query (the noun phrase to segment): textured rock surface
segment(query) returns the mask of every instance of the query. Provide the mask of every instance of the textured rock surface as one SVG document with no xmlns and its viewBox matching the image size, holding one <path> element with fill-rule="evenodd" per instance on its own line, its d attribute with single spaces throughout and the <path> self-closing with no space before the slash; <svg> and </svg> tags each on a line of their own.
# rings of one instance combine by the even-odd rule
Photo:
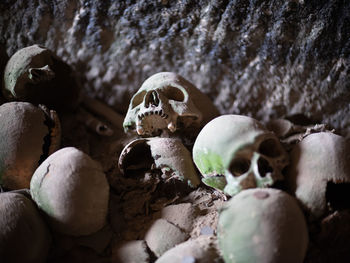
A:
<svg viewBox="0 0 350 263">
<path fill-rule="evenodd" d="M 8 60 L 8 56 L 5 50 L 5 46 L 0 43 L 0 88 L 2 87 L 3 83 L 3 74 L 5 67 L 6 63 Z M 0 105 L 5 102 L 5 99 L 4 99 L 2 94 L 0 92 Z"/>
<path fill-rule="evenodd" d="M 8 54 L 12 55 L 17 49 L 36 43 L 43 44 L 54 51 L 77 70 L 88 92 L 92 95 L 105 100 L 119 110 L 125 111 L 131 96 L 146 78 L 159 71 L 175 71 L 193 82 L 203 91 L 209 94 L 222 113 L 236 113 L 250 115 L 259 119 L 263 119 L 301 112 L 331 124 L 346 133 L 350 130 L 349 83 L 350 55 L 350 2 L 343 0 L 289 0 L 263 1 L 259 0 L 193 1 L 144 0 L 138 1 L 85 0 L 63 1 L 34 0 L 30 1 L 2 0 L 0 4 L 0 43 L 5 46 Z"/>
</svg>

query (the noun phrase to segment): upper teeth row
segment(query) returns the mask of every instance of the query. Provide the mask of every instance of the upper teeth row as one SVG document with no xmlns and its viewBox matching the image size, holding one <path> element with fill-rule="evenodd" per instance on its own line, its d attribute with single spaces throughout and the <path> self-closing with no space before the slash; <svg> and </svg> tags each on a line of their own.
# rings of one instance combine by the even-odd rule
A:
<svg viewBox="0 0 350 263">
<path fill-rule="evenodd" d="M 138 117 L 139 119 L 143 119 L 147 116 L 152 115 L 158 115 L 165 119 L 169 116 L 168 115 L 164 113 L 163 114 L 163 110 L 158 110 L 160 111 L 150 111 L 143 113 L 139 114 Z"/>
</svg>

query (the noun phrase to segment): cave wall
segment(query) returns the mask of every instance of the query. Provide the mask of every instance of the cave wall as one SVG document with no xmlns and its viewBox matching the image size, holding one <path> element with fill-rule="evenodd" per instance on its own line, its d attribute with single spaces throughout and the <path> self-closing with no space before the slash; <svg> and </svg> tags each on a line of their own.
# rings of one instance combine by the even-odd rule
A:
<svg viewBox="0 0 350 263">
<path fill-rule="evenodd" d="M 37 43 L 47 46 L 74 67 L 88 94 L 105 101 L 121 112 L 125 112 L 131 97 L 146 78 L 159 71 L 173 71 L 182 75 L 210 96 L 221 112 L 249 115 L 263 120 L 301 113 L 323 122 L 330 124 L 345 135 L 350 134 L 350 0 L 257 0 L 193 1 L 143 0 L 135 1 L 89 0 L 29 0 L 0 0 L 0 47 L 10 56 L 20 48 Z"/>
</svg>

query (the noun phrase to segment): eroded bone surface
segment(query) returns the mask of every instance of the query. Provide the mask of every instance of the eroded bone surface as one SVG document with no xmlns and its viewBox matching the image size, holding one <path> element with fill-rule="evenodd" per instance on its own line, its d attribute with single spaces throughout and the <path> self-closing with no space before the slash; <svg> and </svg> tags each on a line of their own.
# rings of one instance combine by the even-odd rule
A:
<svg viewBox="0 0 350 263">
<path fill-rule="evenodd" d="M 218 115 L 218 111 L 208 97 L 202 93 L 191 83 L 179 75 L 171 72 L 160 72 L 148 78 L 142 85 L 136 94 L 132 97 L 123 125 L 126 132 L 135 132 L 139 135 L 149 136 L 159 134 L 165 130 L 173 133 L 177 130 L 184 130 L 192 128 L 198 129 L 203 126 L 209 121 Z"/>
<path fill-rule="evenodd" d="M 198 263 L 206 263 L 221 262 L 218 250 L 216 249 L 215 238 L 207 236 L 202 236 L 195 239 L 184 242 L 178 245 L 164 253 L 161 257 L 157 259 L 156 263 L 176 263 L 180 262 L 189 263 L 193 262 Z"/>
<path fill-rule="evenodd" d="M 281 145 L 275 134 L 269 131 L 260 123 L 256 120 L 247 116 L 235 115 L 223 115 L 209 122 L 200 132 L 195 142 L 193 149 L 193 158 L 196 165 L 203 176 L 202 181 L 206 184 L 215 188 L 223 191 L 227 194 L 232 196 L 244 189 L 258 187 L 268 187 L 273 185 L 276 181 L 283 180 L 281 171 L 288 163 L 288 155 Z"/>
<path fill-rule="evenodd" d="M 172 138 L 165 138 L 156 137 L 152 138 L 148 138 L 138 139 L 131 142 L 123 149 L 119 159 L 119 166 L 124 174 L 131 173 L 138 170 L 159 169 L 163 174 L 165 180 L 169 180 L 170 178 L 177 179 L 186 183 L 191 187 L 197 187 L 200 182 L 192 160 L 190 152 L 185 147 L 180 140 Z"/>
<path fill-rule="evenodd" d="M 182 204 L 171 205 L 164 207 L 160 212 L 160 217 L 175 225 L 189 233 L 190 233 L 193 227 L 193 223 L 198 213 L 195 208 L 191 203 L 180 203 Z"/>
<path fill-rule="evenodd" d="M 334 132 L 334 129 L 329 128 L 327 124 L 297 124 L 287 119 L 274 119 L 267 122 L 266 126 L 269 130 L 274 132 L 288 150 L 291 150 L 291 146 L 299 142 L 304 138 L 309 135 L 313 133 L 324 132 Z"/>
<path fill-rule="evenodd" d="M 148 230 L 145 236 L 145 240 L 148 246 L 154 254 L 158 257 L 160 256 L 170 249 L 174 247 L 174 246 L 183 242 L 189 238 L 189 234 L 188 234 L 166 220 L 164 219 L 157 219 L 151 226 Z"/>
<path fill-rule="evenodd" d="M 113 249 L 113 262 L 124 263 L 147 263 L 151 262 L 150 260 L 150 256 L 148 252 L 148 248 L 146 242 L 143 240 L 132 240 L 124 243 Z"/>
<path fill-rule="evenodd" d="M 123 129 L 122 122 L 123 124 L 123 119 L 122 115 L 116 112 L 110 107 L 106 104 L 96 99 L 86 96 L 82 96 L 82 102 L 76 113 L 77 115 L 77 119 L 87 127 L 91 131 L 101 136 L 110 137 L 118 133 L 123 134 Z"/>
<path fill-rule="evenodd" d="M 113 109 L 106 104 L 96 99 L 87 96 L 83 96 L 82 103 L 82 107 L 86 108 L 88 111 L 92 112 L 96 115 L 103 118 L 117 128 L 121 130 L 122 130 L 123 126 L 123 119 L 122 115 L 113 110 Z"/>
<path fill-rule="evenodd" d="M 43 46 L 33 45 L 19 50 L 11 57 L 6 66 L 4 74 L 4 81 L 3 94 L 8 100 L 27 101 L 36 104 L 44 104 L 53 109 L 59 111 L 70 111 L 75 109 L 78 105 L 79 101 L 80 87 L 73 74 L 73 72 L 69 65 L 64 62 L 51 51 Z"/>
<path fill-rule="evenodd" d="M 305 257 L 308 245 L 308 231 L 305 218 L 295 198 L 282 191 L 275 189 L 259 189 L 255 188 L 242 191 L 226 203 L 219 216 L 218 233 L 218 245 L 222 252 L 225 263 L 242 262 L 263 262 L 276 263 L 280 262 L 297 263 L 302 263 Z"/>
<path fill-rule="evenodd" d="M 350 208 L 348 194 L 350 187 L 350 149 L 348 141 L 344 138 L 338 135 L 328 132 L 320 132 L 308 136 L 299 143 L 295 145 L 290 155 L 291 161 L 287 171 L 286 178 L 290 192 L 296 196 L 309 214 L 311 219 L 319 219 L 334 210 L 344 208 Z"/>
<path fill-rule="evenodd" d="M 101 136 L 105 136 L 109 137 L 113 135 L 114 132 L 112 128 L 106 123 L 100 120 L 84 109 L 83 108 L 79 108 L 77 112 L 77 119 L 85 125 L 90 131 L 95 133 Z"/>
<path fill-rule="evenodd" d="M 58 149 L 61 135 L 59 121 L 57 116 L 53 111 L 45 112 L 40 108 L 26 102 L 9 102 L 0 106 L 0 136 L 1 140 L 0 155 L 0 184 L 6 188 L 11 189 L 29 188 L 31 178 L 35 170 L 42 161 L 50 154 Z"/>
</svg>

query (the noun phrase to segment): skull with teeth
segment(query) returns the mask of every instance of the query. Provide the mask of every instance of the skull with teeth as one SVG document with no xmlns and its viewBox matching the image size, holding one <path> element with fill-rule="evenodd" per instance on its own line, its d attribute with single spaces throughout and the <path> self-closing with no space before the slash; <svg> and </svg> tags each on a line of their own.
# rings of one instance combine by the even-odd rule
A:
<svg viewBox="0 0 350 263">
<path fill-rule="evenodd" d="M 237 115 L 223 115 L 209 122 L 200 132 L 195 142 L 193 149 L 193 158 L 196 165 L 202 174 L 204 183 L 215 188 L 223 191 L 228 195 L 232 196 L 244 189 L 259 187 L 267 187 L 272 185 L 277 181 L 283 179 L 281 171 L 288 163 L 287 154 L 281 145 L 278 139 L 273 133 L 268 131 L 263 125 L 253 118 Z"/>
<path fill-rule="evenodd" d="M 199 128 L 218 115 L 218 111 L 206 95 L 202 93 L 191 83 L 182 77 L 174 73 L 168 72 L 162 72 L 154 75 L 147 79 L 136 94 L 132 97 L 127 114 L 124 121 L 123 125 L 126 132 L 131 131 L 136 131 L 138 135 L 150 136 L 161 133 L 161 131 L 168 130 L 172 133 L 179 129 L 193 127 Z"/>
</svg>

